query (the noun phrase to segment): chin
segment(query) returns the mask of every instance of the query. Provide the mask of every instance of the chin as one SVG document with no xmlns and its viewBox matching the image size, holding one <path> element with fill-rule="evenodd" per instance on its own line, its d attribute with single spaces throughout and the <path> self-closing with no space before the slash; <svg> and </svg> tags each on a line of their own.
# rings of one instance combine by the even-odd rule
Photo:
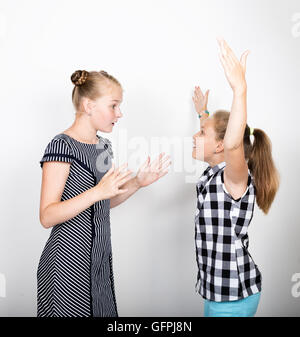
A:
<svg viewBox="0 0 300 337">
<path fill-rule="evenodd" d="M 109 127 L 108 127 L 104 129 L 105 128 L 101 128 L 97 129 L 101 132 L 106 133 L 111 133 L 113 129 L 113 126 Z"/>
</svg>

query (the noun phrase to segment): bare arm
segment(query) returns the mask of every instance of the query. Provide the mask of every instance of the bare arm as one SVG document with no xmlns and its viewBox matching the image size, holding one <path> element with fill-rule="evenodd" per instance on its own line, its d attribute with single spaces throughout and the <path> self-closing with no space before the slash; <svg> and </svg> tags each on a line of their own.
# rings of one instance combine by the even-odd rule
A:
<svg viewBox="0 0 300 337">
<path fill-rule="evenodd" d="M 224 138 L 224 147 L 228 150 L 237 148 L 243 145 L 243 140 L 245 129 L 247 122 L 247 89 L 246 84 L 240 84 L 240 87 L 234 89 L 233 94 L 233 100 L 229 119 L 226 131 Z"/>
<path fill-rule="evenodd" d="M 131 172 L 120 173 L 119 169 L 114 170 L 114 166 L 110 169 L 97 185 L 78 195 L 65 201 L 61 201 L 61 197 L 70 171 L 70 163 L 60 162 L 45 162 L 43 167 L 41 193 L 40 204 L 40 221 L 44 228 L 49 228 L 66 221 L 76 216 L 99 200 L 109 199 L 117 195 L 128 192 L 124 190 L 119 189 L 120 186 L 125 184 L 128 180 L 128 175 Z"/>
<path fill-rule="evenodd" d="M 81 194 L 73 198 L 61 202 L 61 197 L 63 192 L 66 180 L 67 180 L 71 163 L 53 162 L 45 162 L 43 166 L 40 205 L 40 222 L 45 228 L 49 228 L 57 224 L 68 220 L 74 217 L 84 210 L 86 209 L 96 202 L 95 198 L 95 194 L 93 189 L 88 190 Z"/>
<path fill-rule="evenodd" d="M 224 170 L 224 182 L 226 187 L 235 199 L 243 194 L 247 186 L 248 172 L 248 167 L 245 159 L 243 141 L 244 134 L 247 121 L 247 87 L 245 78 L 246 62 L 248 51 L 243 54 L 239 62 L 232 51 L 224 40 L 220 40 L 219 42 L 221 49 L 220 57 L 227 79 L 233 90 L 233 101 L 229 119 L 224 139 L 224 155 L 226 163 L 226 166 Z"/>
</svg>

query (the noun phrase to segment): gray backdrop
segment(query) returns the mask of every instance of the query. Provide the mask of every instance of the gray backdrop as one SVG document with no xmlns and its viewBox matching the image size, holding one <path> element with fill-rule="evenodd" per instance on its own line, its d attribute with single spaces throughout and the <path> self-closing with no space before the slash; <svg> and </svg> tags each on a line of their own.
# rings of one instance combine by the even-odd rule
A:
<svg viewBox="0 0 300 337">
<path fill-rule="evenodd" d="M 281 176 L 281 186 L 269 213 L 266 217 L 257 206 L 249 231 L 249 249 L 263 276 L 263 289 L 257 316 L 300 316 L 300 269 L 298 196 L 300 164 L 299 153 L 300 4 L 298 0 L 282 1 L 267 0 L 155 1 L 36 1 L 23 1 L 1 1 L 0 8 L 1 161 L 0 170 L 1 183 L 0 242 L 0 316 L 36 316 L 36 271 L 41 252 L 50 233 L 39 224 L 39 203 L 42 170 L 38 164 L 49 141 L 72 124 L 74 115 L 71 99 L 72 84 L 69 77 L 76 69 L 105 70 L 114 75 L 124 86 L 124 101 L 121 106 L 124 116 L 108 137 L 112 140 L 117 164 L 126 161 L 130 155 L 130 167 L 136 170 L 140 164 L 133 154 L 139 151 L 146 158 L 147 152 L 154 156 L 160 151 L 153 144 L 156 140 L 169 144 L 173 138 L 176 144 L 168 147 L 174 161 L 169 174 L 157 183 L 139 192 L 125 203 L 112 210 L 111 219 L 115 282 L 118 307 L 120 316 L 203 316 L 203 300 L 194 290 L 197 272 L 194 243 L 194 218 L 196 203 L 195 182 L 207 165 L 191 160 L 191 137 L 199 128 L 191 98 L 195 84 L 211 90 L 209 109 L 230 108 L 232 96 L 219 61 L 216 36 L 223 36 L 239 56 L 246 49 L 250 49 L 247 72 L 248 90 L 248 125 L 265 130 L 272 141 L 274 159 Z"/>
</svg>

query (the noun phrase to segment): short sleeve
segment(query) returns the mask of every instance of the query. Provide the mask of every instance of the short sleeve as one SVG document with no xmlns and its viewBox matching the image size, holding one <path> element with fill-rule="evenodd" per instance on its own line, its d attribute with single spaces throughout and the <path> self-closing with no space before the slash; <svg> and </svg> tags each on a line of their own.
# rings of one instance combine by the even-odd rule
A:
<svg viewBox="0 0 300 337">
<path fill-rule="evenodd" d="M 69 144 L 64 139 L 58 138 L 53 138 L 48 144 L 46 148 L 43 156 L 41 160 L 40 159 L 40 164 L 41 168 L 43 167 L 43 163 L 47 161 L 56 161 L 72 163 L 74 158 L 72 151 Z"/>
</svg>

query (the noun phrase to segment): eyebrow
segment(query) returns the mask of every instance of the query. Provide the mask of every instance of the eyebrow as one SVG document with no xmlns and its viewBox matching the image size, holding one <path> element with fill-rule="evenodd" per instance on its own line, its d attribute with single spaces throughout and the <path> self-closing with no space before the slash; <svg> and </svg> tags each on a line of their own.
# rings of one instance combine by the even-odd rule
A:
<svg viewBox="0 0 300 337">
<path fill-rule="evenodd" d="M 113 100 L 111 101 L 122 102 L 119 100 Z"/>
</svg>

